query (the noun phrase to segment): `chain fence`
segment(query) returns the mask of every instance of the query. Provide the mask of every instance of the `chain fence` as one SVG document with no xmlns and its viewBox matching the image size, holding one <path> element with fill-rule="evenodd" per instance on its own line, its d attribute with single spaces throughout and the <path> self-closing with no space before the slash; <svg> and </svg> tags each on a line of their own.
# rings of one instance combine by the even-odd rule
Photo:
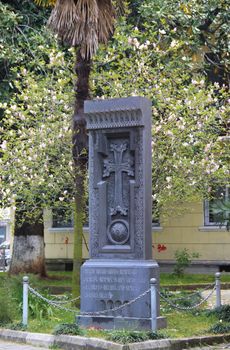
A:
<svg viewBox="0 0 230 350">
<path fill-rule="evenodd" d="M 216 285 L 213 284 L 208 286 L 202 290 L 192 293 L 187 296 L 170 299 L 169 297 L 165 297 L 164 294 L 157 289 L 157 292 L 160 298 L 166 302 L 167 304 L 176 309 L 184 311 L 188 311 L 197 308 L 203 304 L 212 296 L 216 289 Z M 49 299 L 45 297 L 33 288 L 29 286 L 29 291 L 34 295 L 50 305 L 59 309 L 77 314 L 80 316 L 84 316 L 103 315 L 108 313 L 115 312 L 122 310 L 122 309 L 131 305 L 150 293 L 150 288 L 130 301 L 116 307 L 99 311 L 91 312 L 79 312 L 78 310 L 61 306 L 64 304 L 71 303 L 80 299 L 80 296 L 70 300 L 62 301 L 57 300 Z M 212 288 L 209 294 L 198 303 L 194 305 L 186 307 L 181 306 L 173 302 L 184 300 L 185 301 L 190 299 L 194 296 L 197 295 L 201 296 L 202 292 Z"/>
<path fill-rule="evenodd" d="M 49 299 L 45 297 L 33 288 L 29 286 L 28 287 L 29 291 L 34 295 L 42 300 L 48 304 L 59 309 L 64 310 L 62 311 L 72 312 L 77 314 L 79 312 L 76 309 L 68 308 L 65 307 L 60 304 L 61 303 L 51 299 Z M 77 300 L 81 297 L 76 297 L 78 298 L 76 298 L 72 300 Z M 70 301 L 69 302 L 70 304 Z"/>
<path fill-rule="evenodd" d="M 213 288 L 214 284 L 212 284 L 214 283 L 210 284 L 201 290 L 196 291 L 185 296 L 170 298 L 171 302 L 172 300 L 178 301 L 182 301 L 186 300 L 184 301 L 191 299 L 196 296 L 199 296 L 204 292 L 208 290 Z M 163 295 L 162 300 L 164 296 L 165 295 Z M 161 294 L 163 294 L 162 292 Z"/>
<path fill-rule="evenodd" d="M 165 297 L 157 288 L 157 291 L 158 295 L 168 304 L 172 307 L 179 310 L 183 311 L 187 311 L 192 310 L 199 307 L 200 306 L 206 302 L 213 294 L 216 289 L 216 285 L 215 284 L 211 286 L 213 287 L 209 294 L 204 298 L 201 297 L 201 301 L 194 305 L 185 307 L 184 305 L 184 307 L 177 304 L 174 304 L 170 299 Z M 176 300 L 188 300 L 188 298 L 179 298 L 177 299 L 173 299 Z M 192 294 L 196 294 L 199 293 L 201 296 L 202 291 L 200 291 Z M 206 288 L 205 290 L 207 290 Z"/>
<path fill-rule="evenodd" d="M 69 312 L 73 313 L 79 316 L 96 316 L 109 314 L 117 312 L 133 304 L 144 297 L 150 293 L 151 307 L 151 319 L 153 323 L 157 316 L 157 296 L 173 308 L 178 310 L 185 311 L 189 311 L 195 309 L 199 307 L 203 304 L 209 300 L 216 290 L 216 306 L 221 306 L 220 287 L 220 274 L 216 272 L 216 282 L 207 286 L 201 290 L 197 291 L 186 296 L 175 298 L 171 298 L 164 295 L 157 287 L 157 285 L 151 282 L 152 280 L 156 281 L 155 279 L 152 279 L 150 282 L 151 287 L 136 297 L 129 301 L 121 305 L 112 308 L 108 308 L 104 310 L 92 312 L 82 312 L 76 309 L 64 306 L 64 304 L 69 304 L 80 299 L 80 296 L 70 300 L 59 300 L 49 299 L 37 291 L 29 285 L 29 281 L 28 277 L 24 276 L 23 281 L 23 324 L 27 325 L 28 319 L 28 291 L 34 295 L 42 300 L 46 303 L 58 309 Z M 177 302 L 184 301 L 190 301 L 191 298 L 198 295 L 199 295 L 199 302 L 193 305 L 189 306 L 184 306 L 177 304 Z M 202 293 L 210 289 L 211 289 L 210 293 L 206 297 L 202 298 Z"/>
<path fill-rule="evenodd" d="M 72 303 L 78 300 L 80 300 L 81 297 L 79 296 L 73 299 L 61 300 L 51 300 L 56 304 L 63 305 L 65 304 Z"/>
<path fill-rule="evenodd" d="M 28 287 L 28 288 L 31 293 L 50 305 L 54 307 L 58 308 L 62 310 L 72 312 L 79 315 L 80 316 L 85 316 L 100 315 L 105 314 L 111 312 L 115 312 L 120 310 L 134 303 L 146 295 L 150 292 L 150 288 L 135 298 L 130 301 L 119 306 L 113 308 L 95 312 L 84 312 L 80 313 L 78 310 L 64 307 L 61 304 L 62 302 L 49 299 L 45 297 L 33 288 L 29 286 Z M 79 297 L 71 300 L 74 301 L 80 299 L 80 295 Z M 66 301 L 69 303 L 72 301 Z"/>
</svg>

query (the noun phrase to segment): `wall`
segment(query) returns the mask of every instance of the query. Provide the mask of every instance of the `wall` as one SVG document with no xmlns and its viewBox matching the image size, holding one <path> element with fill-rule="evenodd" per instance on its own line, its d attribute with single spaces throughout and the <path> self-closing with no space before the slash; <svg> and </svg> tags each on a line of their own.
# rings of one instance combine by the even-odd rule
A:
<svg viewBox="0 0 230 350">
<path fill-rule="evenodd" d="M 216 270 L 216 266 L 230 264 L 230 232 L 227 232 L 225 227 L 211 226 L 204 226 L 203 202 L 188 205 L 183 209 L 183 213 L 178 214 L 182 209 L 175 209 L 175 213 L 168 218 L 161 220 L 161 226 L 153 228 L 153 256 L 162 266 L 173 265 L 175 250 L 186 248 L 191 252 L 199 253 L 199 258 L 194 262 L 200 270 L 202 265 L 206 267 L 212 267 Z M 46 259 L 51 260 L 60 259 L 71 260 L 73 253 L 73 229 L 69 228 L 52 228 L 52 213 L 49 209 L 44 212 L 45 236 L 45 249 Z M 88 257 L 88 252 L 85 244 L 83 242 L 83 255 L 84 259 Z M 88 242 L 88 230 L 84 228 L 84 236 Z"/>
<path fill-rule="evenodd" d="M 153 251 L 154 258 L 161 263 L 170 263 L 174 258 L 175 250 L 186 248 L 191 252 L 199 253 L 199 258 L 195 260 L 195 265 L 215 266 L 228 265 L 230 262 L 230 232 L 228 232 L 224 226 L 204 226 L 204 221 L 203 202 L 187 205 L 183 214 L 176 214 L 179 210 L 175 209 L 175 214 L 164 220 L 162 220 L 160 228 L 155 228 L 153 234 L 153 240 L 154 244 Z"/>
<path fill-rule="evenodd" d="M 45 253 L 45 257 L 49 264 L 52 264 L 52 260 L 60 260 L 71 261 L 73 256 L 73 228 L 52 228 L 52 211 L 47 209 L 44 212 L 44 231 Z M 88 256 L 88 251 L 85 243 L 83 243 L 83 257 L 85 260 Z M 88 242 L 88 231 L 87 227 L 84 231 L 84 236 Z"/>
</svg>

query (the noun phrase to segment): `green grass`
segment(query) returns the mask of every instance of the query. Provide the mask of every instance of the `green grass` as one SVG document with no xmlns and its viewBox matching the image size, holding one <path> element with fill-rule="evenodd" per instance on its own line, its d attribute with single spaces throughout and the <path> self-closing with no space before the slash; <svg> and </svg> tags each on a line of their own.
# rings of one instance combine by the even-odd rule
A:
<svg viewBox="0 0 230 350">
<path fill-rule="evenodd" d="M 39 278 L 39 282 L 40 286 L 57 286 L 72 287 L 72 272 L 70 271 L 53 271 L 48 273 L 46 278 Z"/>
<path fill-rule="evenodd" d="M 76 321 L 73 313 L 67 312 L 54 308 L 38 298 L 30 294 L 29 295 L 29 308 L 30 310 L 28 331 L 43 333 L 51 333 L 54 327 L 58 324 L 64 322 L 68 323 Z M 11 302 L 8 311 L 11 315 L 11 323 L 16 324 L 20 323 L 22 319 L 22 281 L 23 275 L 14 276 L 10 276 L 6 273 L 0 273 L 0 294 L 6 290 L 8 291 L 7 297 Z M 71 273 L 52 273 L 48 278 L 42 279 L 38 276 L 29 274 L 30 286 L 41 293 L 41 294 L 49 299 L 53 298 L 52 297 L 47 289 L 48 286 L 66 286 L 71 280 Z M 73 306 L 69 303 L 64 305 L 67 308 L 73 308 Z M 70 300 L 72 295 L 68 295 Z"/>
<path fill-rule="evenodd" d="M 40 333 L 47 333 L 51 334 L 52 333 L 54 328 L 61 323 L 71 323 L 75 322 L 75 319 L 74 314 L 67 312 L 59 310 L 54 310 L 53 316 L 48 319 L 41 318 L 43 319 L 35 318 L 29 318 L 28 327 L 27 326 L 27 331 L 31 332 Z"/>
<path fill-rule="evenodd" d="M 196 336 L 200 336 L 205 335 L 210 327 L 217 322 L 217 318 L 213 315 L 214 316 L 207 317 L 207 315 L 197 312 L 197 313 L 173 311 L 173 312 L 164 315 L 167 319 L 168 326 L 165 332 L 169 338 L 176 338 Z"/>
<path fill-rule="evenodd" d="M 160 276 L 160 285 L 162 286 L 179 285 L 177 286 L 184 285 L 197 284 L 214 283 L 215 279 L 214 274 L 186 274 L 182 277 L 178 277 L 172 274 L 168 273 L 161 273 Z M 224 273 L 221 276 L 221 282 L 230 282 L 230 274 Z"/>
<path fill-rule="evenodd" d="M 162 286 L 179 285 L 204 284 L 214 283 L 215 277 L 214 279 L 214 274 L 186 274 L 181 277 L 174 276 L 173 274 L 167 273 L 160 273 L 160 285 Z M 72 288 L 72 271 L 52 271 L 48 273 L 47 278 L 40 278 L 37 276 L 29 275 L 31 285 L 38 286 L 42 288 L 53 287 L 51 286 L 62 287 L 67 287 Z M 230 282 L 230 273 L 223 273 L 221 276 L 221 282 Z M 8 274 L 6 273 L 0 273 L 0 284 L 2 278 Z M 21 275 L 22 280 L 23 275 Z"/>
</svg>

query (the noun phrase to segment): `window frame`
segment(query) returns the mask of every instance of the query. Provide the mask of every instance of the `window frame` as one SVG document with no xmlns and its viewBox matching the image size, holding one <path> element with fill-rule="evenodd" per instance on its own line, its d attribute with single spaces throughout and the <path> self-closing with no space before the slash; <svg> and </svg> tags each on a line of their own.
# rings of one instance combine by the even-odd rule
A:
<svg viewBox="0 0 230 350">
<path fill-rule="evenodd" d="M 63 209 L 65 208 L 53 208 L 52 211 L 52 224 L 51 229 L 54 230 L 72 230 L 74 227 L 74 217 L 73 210 L 71 216 L 70 224 L 64 225 L 65 224 L 61 225 L 54 225 L 54 210 L 56 209 L 58 210 Z M 83 227 L 84 229 L 89 227 L 89 223 L 87 219 L 86 223 L 84 223 Z"/>
<path fill-rule="evenodd" d="M 205 201 L 204 199 L 204 227 L 220 227 L 226 225 L 227 221 L 223 222 L 220 222 L 210 221 L 210 200 L 206 199 Z M 226 199 L 230 199 L 230 185 L 225 185 L 224 188 L 225 194 L 224 198 Z M 230 212 L 228 214 L 230 217 Z"/>
</svg>

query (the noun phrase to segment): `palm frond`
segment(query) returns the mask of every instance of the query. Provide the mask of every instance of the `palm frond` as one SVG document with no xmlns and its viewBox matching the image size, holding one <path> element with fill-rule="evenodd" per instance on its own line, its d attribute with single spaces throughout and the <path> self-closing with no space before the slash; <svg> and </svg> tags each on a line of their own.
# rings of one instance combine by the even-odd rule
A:
<svg viewBox="0 0 230 350">
<path fill-rule="evenodd" d="M 109 0 L 98 0 L 99 15 L 98 16 L 98 39 L 100 43 L 107 43 L 107 42 L 109 38 L 112 34 L 114 29 L 115 19 L 115 11 L 111 1 Z"/>
<path fill-rule="evenodd" d="M 97 0 L 77 0 L 76 6 L 77 12 L 79 15 L 78 20 L 75 25 L 76 36 L 76 44 L 81 45 L 81 54 L 83 58 L 89 58 L 93 56 L 96 52 L 98 47 L 98 36 L 97 32 L 98 26 L 98 7 Z"/>
<path fill-rule="evenodd" d="M 34 0 L 35 3 L 40 6 L 45 7 L 54 6 L 56 2 L 56 0 Z"/>
<path fill-rule="evenodd" d="M 66 32 L 71 31 L 71 29 L 74 25 L 75 22 L 77 18 L 76 7 L 74 0 L 57 0 L 57 1 L 54 8 L 51 13 L 50 17 L 48 21 L 48 26 L 56 33 L 57 33 L 60 38 L 62 38 L 65 36 Z"/>
<path fill-rule="evenodd" d="M 48 22 L 48 26 L 57 34 L 59 38 L 71 46 L 80 46 L 80 51 L 83 58 L 91 58 L 97 51 L 99 43 L 106 43 L 113 31 L 115 18 L 115 14 L 111 0 L 57 0 Z M 40 1 L 42 0 L 35 0 Z"/>
</svg>

